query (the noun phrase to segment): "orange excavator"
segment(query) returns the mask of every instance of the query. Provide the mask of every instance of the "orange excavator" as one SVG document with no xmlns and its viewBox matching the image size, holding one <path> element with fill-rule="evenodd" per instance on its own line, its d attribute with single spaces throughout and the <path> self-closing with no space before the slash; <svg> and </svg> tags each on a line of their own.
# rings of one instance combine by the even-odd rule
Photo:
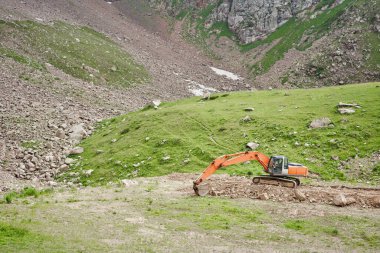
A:
<svg viewBox="0 0 380 253">
<path fill-rule="evenodd" d="M 201 184 L 217 170 L 220 168 L 235 164 L 253 160 L 258 161 L 263 167 L 265 172 L 270 175 L 264 175 L 253 177 L 253 184 L 274 184 L 294 188 L 300 184 L 300 180 L 294 177 L 306 177 L 309 169 L 301 164 L 288 162 L 288 158 L 284 156 L 275 156 L 269 157 L 257 151 L 246 151 L 222 156 L 214 160 L 193 183 L 193 189 L 198 196 L 204 196 L 208 194 L 209 190 L 207 184 Z"/>
</svg>

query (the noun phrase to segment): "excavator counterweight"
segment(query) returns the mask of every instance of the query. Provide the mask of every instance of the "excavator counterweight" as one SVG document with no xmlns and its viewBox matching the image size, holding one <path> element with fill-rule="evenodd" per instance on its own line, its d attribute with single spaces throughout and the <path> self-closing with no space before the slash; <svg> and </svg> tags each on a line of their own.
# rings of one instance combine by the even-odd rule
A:
<svg viewBox="0 0 380 253">
<path fill-rule="evenodd" d="M 283 156 L 275 156 L 269 157 L 264 154 L 257 151 L 246 151 L 248 152 L 243 152 L 221 156 L 214 160 L 193 183 L 193 189 L 198 196 L 206 196 L 209 190 L 207 184 L 201 184 L 217 170 L 223 167 L 252 160 L 258 161 L 263 167 L 265 172 L 269 174 L 255 177 L 253 179 L 253 184 L 274 184 L 294 188 L 300 184 L 300 180 L 293 176 L 302 177 L 306 177 L 309 169 L 301 164 L 289 163 L 287 157 Z"/>
</svg>

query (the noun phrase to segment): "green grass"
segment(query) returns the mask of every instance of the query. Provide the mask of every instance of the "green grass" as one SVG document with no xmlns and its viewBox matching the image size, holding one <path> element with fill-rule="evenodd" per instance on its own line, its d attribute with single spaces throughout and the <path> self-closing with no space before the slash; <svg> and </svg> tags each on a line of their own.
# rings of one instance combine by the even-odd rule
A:
<svg viewBox="0 0 380 253">
<path fill-rule="evenodd" d="M 38 231 L 34 231 L 25 227 L 29 226 L 34 227 L 29 224 L 20 224 L 15 225 L 14 223 L 10 224 L 7 222 L 0 222 L 0 246 L 1 252 L 49 252 L 87 252 L 82 250 L 85 248 L 93 253 L 95 249 L 100 252 L 104 252 L 106 247 L 95 244 L 90 245 L 90 243 L 83 241 L 78 242 L 78 239 L 72 238 L 65 240 L 55 233 L 49 234 L 45 234 Z M 31 223 L 29 222 L 22 222 L 25 223 Z"/>
<path fill-rule="evenodd" d="M 283 90 L 231 93 L 227 96 L 216 95 L 214 100 L 202 101 L 198 97 L 162 104 L 158 110 L 147 108 L 143 110 L 103 121 L 98 126 L 94 134 L 82 142 L 85 152 L 78 157 L 78 163 L 71 168 L 70 172 L 79 172 L 82 184 L 105 184 L 112 181 L 139 176 L 155 176 L 169 174 L 175 172 L 201 172 L 212 160 L 221 155 L 243 151 L 247 142 L 254 141 L 260 144 L 258 150 L 268 155 L 282 154 L 287 156 L 291 161 L 305 164 L 312 172 L 317 173 L 325 180 L 335 179 L 346 180 L 345 172 L 337 169 L 341 162 L 330 158 L 337 155 L 342 161 L 358 156 L 365 157 L 378 150 L 380 143 L 380 117 L 380 83 L 370 83 L 317 89 Z M 257 162 L 228 167 L 222 170 L 230 174 L 253 175 L 262 173 L 262 169 Z M 339 102 L 354 102 L 363 106 L 352 115 L 339 115 L 336 106 Z M 335 127 L 309 130 L 308 126 L 313 119 L 329 116 Z M 244 123 L 241 119 L 248 115 L 254 120 Z M 95 170 L 88 178 L 83 172 L 89 169 Z M 255 107 L 254 112 L 244 112 L 245 107 Z M 69 173 L 61 175 L 61 179 L 70 179 Z"/>
<path fill-rule="evenodd" d="M 308 219 L 293 219 L 287 220 L 282 224 L 286 229 L 296 231 L 302 234 L 321 238 L 321 240 L 328 242 L 332 236 L 335 240 L 340 240 L 346 245 L 354 249 L 365 247 L 368 248 L 379 248 L 380 244 L 380 234 L 377 228 L 380 224 L 379 218 L 358 217 L 341 215 L 333 215 L 326 217 L 316 217 Z"/>
<path fill-rule="evenodd" d="M 229 29 L 228 24 L 227 22 L 217 22 L 213 24 L 209 30 L 210 31 L 218 31 L 217 36 L 217 38 L 224 37 L 231 38 L 229 39 L 233 39 L 235 38 L 235 34 Z"/>
<path fill-rule="evenodd" d="M 4 201 L 9 204 L 15 199 L 30 197 L 32 197 L 32 196 L 36 198 L 42 195 L 50 194 L 53 191 L 50 189 L 45 189 L 40 191 L 36 189 L 33 187 L 25 187 L 24 189 L 19 192 L 14 191 L 7 193 L 4 197 Z"/>
<path fill-rule="evenodd" d="M 40 70 L 44 70 L 45 68 L 45 66 L 32 59 L 29 57 L 22 55 L 21 55 L 14 51 L 8 48 L 0 47 L 0 58 L 1 56 L 5 57 L 10 58 L 16 61 L 17 62 L 24 64 L 36 69 Z"/>
<path fill-rule="evenodd" d="M 6 223 L 0 222 L 0 246 L 3 250 L 7 249 L 9 250 L 11 249 L 10 245 L 15 246 L 16 244 L 20 247 L 15 247 L 20 250 L 22 249 L 25 250 L 27 249 L 26 245 L 31 246 L 28 242 L 32 242 L 32 244 L 40 244 L 42 239 L 43 241 L 43 237 L 32 233 L 26 229 L 17 227 L 11 225 Z M 11 250 L 16 251 L 16 249 L 14 248 Z"/>
<path fill-rule="evenodd" d="M 127 87 L 132 85 L 146 82 L 149 78 L 149 74 L 142 66 L 137 64 L 128 53 L 123 50 L 119 46 L 106 36 L 87 27 L 82 27 L 71 25 L 61 22 L 55 22 L 51 25 L 47 25 L 31 21 L 24 21 L 6 22 L 2 21 L 0 28 L 0 53 L 17 61 L 39 69 L 43 69 L 44 63 L 47 62 L 68 74 L 80 79 L 98 84 L 107 84 L 120 87 Z M 15 48 L 7 48 L 3 45 L 7 45 Z M 9 42 L 3 42 L 1 38 L 5 40 Z"/>
<path fill-rule="evenodd" d="M 312 221 L 306 220 L 301 220 L 295 219 L 297 220 L 289 220 L 284 223 L 284 226 L 289 229 L 295 230 L 303 233 L 304 234 L 316 234 L 325 233 L 329 235 L 336 236 L 340 233 L 339 232 L 337 228 L 329 226 L 322 226 Z"/>
<path fill-rule="evenodd" d="M 29 140 L 31 141 L 23 141 L 21 144 L 21 146 L 27 149 L 31 149 L 35 150 L 39 148 L 37 147 L 39 147 L 41 143 L 40 142 L 33 140 Z"/>
<path fill-rule="evenodd" d="M 227 230 L 237 228 L 243 228 L 251 225 L 255 225 L 262 221 L 267 217 L 262 210 L 258 209 L 243 207 L 234 202 L 229 201 L 226 199 L 211 198 L 206 197 L 204 198 L 187 198 L 165 203 L 162 202 L 156 203 L 150 200 L 146 202 L 148 207 L 146 212 L 148 216 L 156 216 L 167 219 L 175 219 L 177 224 L 181 224 L 179 230 L 186 230 L 199 229 L 208 231 L 217 230 Z"/>
</svg>

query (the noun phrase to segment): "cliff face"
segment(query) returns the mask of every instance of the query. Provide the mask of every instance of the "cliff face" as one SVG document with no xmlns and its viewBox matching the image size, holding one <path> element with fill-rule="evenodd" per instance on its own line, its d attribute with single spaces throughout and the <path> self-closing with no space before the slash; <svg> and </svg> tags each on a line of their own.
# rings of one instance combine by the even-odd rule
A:
<svg viewBox="0 0 380 253">
<path fill-rule="evenodd" d="M 170 15 L 177 15 L 181 10 L 195 8 L 202 8 L 213 3 L 214 8 L 205 25 L 209 27 L 216 22 L 227 22 L 229 27 L 236 35 L 243 44 L 247 44 L 264 37 L 275 30 L 284 23 L 304 10 L 313 6 L 322 0 L 226 0 L 222 1 L 214 0 L 185 0 L 179 1 L 157 0 L 149 0 L 151 5 L 161 10 L 165 10 Z"/>
<path fill-rule="evenodd" d="M 219 5 L 212 14 L 207 25 L 211 25 L 215 22 L 226 21 L 229 27 L 238 37 L 243 44 L 247 44 L 264 37 L 278 28 L 288 20 L 304 10 L 318 3 L 321 0 L 228 0 Z"/>
</svg>

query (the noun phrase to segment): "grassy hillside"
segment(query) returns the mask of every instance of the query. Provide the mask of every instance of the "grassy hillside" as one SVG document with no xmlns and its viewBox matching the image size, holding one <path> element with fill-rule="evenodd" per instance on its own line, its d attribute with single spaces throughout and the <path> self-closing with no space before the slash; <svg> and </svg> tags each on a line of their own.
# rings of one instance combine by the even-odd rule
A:
<svg viewBox="0 0 380 253">
<path fill-rule="evenodd" d="M 6 57 L 11 58 L 18 62 L 28 65 L 36 69 L 43 70 L 45 67 L 45 62 L 49 63 L 68 74 L 86 81 L 93 82 L 99 84 L 107 84 L 116 86 L 125 87 L 138 83 L 143 83 L 149 79 L 149 75 L 143 66 L 137 64 L 128 53 L 124 51 L 115 43 L 104 35 L 93 30 L 87 27 L 80 27 L 71 25 L 61 22 L 56 22 L 48 25 L 30 21 L 24 21 L 6 22 L 0 20 L 0 57 Z"/>
<path fill-rule="evenodd" d="M 243 151 L 247 142 L 254 141 L 260 144 L 258 150 L 268 155 L 282 154 L 288 156 L 291 161 L 303 163 L 309 167 L 312 172 L 317 173 L 324 179 L 347 179 L 344 171 L 337 169 L 341 162 L 356 156 L 365 157 L 378 150 L 380 145 L 380 83 L 371 83 L 319 89 L 300 90 L 244 92 L 214 95 L 210 100 L 202 101 L 197 97 L 162 105 L 158 110 L 148 107 L 143 110 L 101 122 L 95 133 L 81 144 L 85 150 L 69 173 L 63 174 L 62 179 L 73 177 L 85 184 L 100 184 L 136 176 L 151 176 L 162 175 L 174 172 L 201 172 L 212 160 L 220 155 Z M 262 168 L 254 161 L 253 163 L 227 167 L 226 172 L 233 174 L 253 175 L 262 173 Z M 337 113 L 336 105 L 340 102 L 357 102 L 363 107 L 351 115 L 342 115 Z M 332 120 L 334 127 L 310 130 L 308 127 L 312 119 L 328 117 Z M 85 176 L 84 170 L 94 170 L 89 177 Z M 253 106 L 254 111 L 245 111 L 245 109 Z M 250 121 L 242 120 L 249 115 Z M 331 159 L 338 156 L 338 160 Z"/>
</svg>

